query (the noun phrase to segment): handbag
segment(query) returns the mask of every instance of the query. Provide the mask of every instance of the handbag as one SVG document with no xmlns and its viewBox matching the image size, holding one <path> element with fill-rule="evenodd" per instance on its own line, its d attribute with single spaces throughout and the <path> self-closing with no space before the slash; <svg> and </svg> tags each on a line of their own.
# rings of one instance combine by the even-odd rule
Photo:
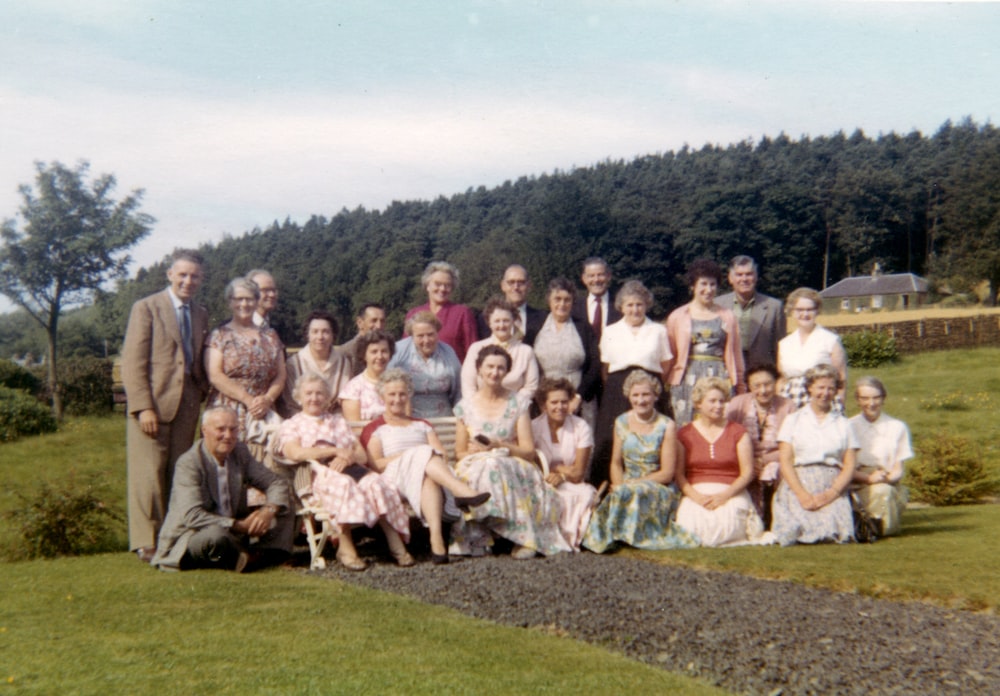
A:
<svg viewBox="0 0 1000 696">
<path fill-rule="evenodd" d="M 850 496 L 854 526 L 854 530 L 855 540 L 859 543 L 874 543 L 881 537 L 881 522 L 868 514 L 857 495 L 852 492 Z"/>
</svg>

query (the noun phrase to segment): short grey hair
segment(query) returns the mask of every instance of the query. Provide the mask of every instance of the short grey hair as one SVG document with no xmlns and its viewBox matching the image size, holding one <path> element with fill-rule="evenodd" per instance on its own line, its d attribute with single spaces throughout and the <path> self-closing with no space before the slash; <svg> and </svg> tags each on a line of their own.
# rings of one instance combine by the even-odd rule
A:
<svg viewBox="0 0 1000 696">
<path fill-rule="evenodd" d="M 808 369 L 804 375 L 804 382 L 807 390 L 811 387 L 814 382 L 820 379 L 833 379 L 838 392 L 844 385 L 840 373 L 831 364 L 821 364 Z"/>
<path fill-rule="evenodd" d="M 296 401 L 301 403 L 301 390 L 306 384 L 313 383 L 317 383 L 322 384 L 328 396 L 332 395 L 331 387 L 327 380 L 319 373 L 310 370 L 301 375 L 296 381 L 293 388 L 293 396 Z"/>
<path fill-rule="evenodd" d="M 401 368 L 394 367 L 386 369 L 380 377 L 377 389 L 380 396 L 382 395 L 385 386 L 390 383 L 397 382 L 401 382 L 406 386 L 408 394 L 412 395 L 414 391 L 412 377 L 407 371 Z"/>
<path fill-rule="evenodd" d="M 738 267 L 750 265 L 754 273 L 758 273 L 758 267 L 756 261 L 751 257 L 747 255 L 737 255 L 732 258 L 728 268 L 731 272 Z"/>
<path fill-rule="evenodd" d="M 206 408 L 201 417 L 200 422 L 203 429 L 211 417 L 218 414 L 231 414 L 239 423 L 239 416 L 237 411 L 231 407 L 223 405 L 219 405 Z"/>
<path fill-rule="evenodd" d="M 625 282 L 619 290 L 615 297 L 614 305 L 617 310 L 621 311 L 625 297 L 638 297 L 645 303 L 647 311 L 653 306 L 654 300 L 654 296 L 645 286 L 641 281 L 635 280 L 630 280 Z"/>
<path fill-rule="evenodd" d="M 628 398 L 632 388 L 638 384 L 643 383 L 649 383 L 655 395 L 659 397 L 662 392 L 662 384 L 660 379 L 641 369 L 634 369 L 625 378 L 622 389 L 624 397 Z"/>
<path fill-rule="evenodd" d="M 227 284 L 224 297 L 227 303 L 233 299 L 235 292 L 239 289 L 247 290 L 252 293 L 255 299 L 259 301 L 261 294 L 259 286 L 252 280 L 248 277 L 239 277 L 232 280 Z"/>
<path fill-rule="evenodd" d="M 266 270 L 257 268 L 251 270 L 245 274 L 246 278 L 255 282 L 258 276 L 266 276 L 274 280 L 274 276 L 270 272 Z"/>
<path fill-rule="evenodd" d="M 867 387 L 877 390 L 883 398 L 887 397 L 887 391 L 882 381 L 876 377 L 872 376 L 862 376 L 855 382 L 855 395 L 860 387 Z"/>
<path fill-rule="evenodd" d="M 443 272 L 449 274 L 452 279 L 453 291 L 458 289 L 459 279 L 459 270 L 453 265 L 443 261 L 431 261 L 425 268 L 421 277 L 421 286 L 426 289 L 431 277 L 434 273 Z"/>
</svg>

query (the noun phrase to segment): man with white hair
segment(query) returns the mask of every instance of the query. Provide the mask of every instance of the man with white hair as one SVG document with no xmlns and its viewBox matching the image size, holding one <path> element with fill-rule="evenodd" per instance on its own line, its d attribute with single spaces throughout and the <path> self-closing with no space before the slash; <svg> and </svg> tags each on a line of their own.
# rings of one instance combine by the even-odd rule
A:
<svg viewBox="0 0 1000 696">
<path fill-rule="evenodd" d="M 157 551 L 151 563 L 162 570 L 181 570 L 197 568 L 222 568 L 244 572 L 284 561 L 291 552 L 294 529 L 294 515 L 286 481 L 253 458 L 245 444 L 238 440 L 239 425 L 236 411 L 226 406 L 207 409 L 202 418 L 202 439 L 177 460 L 167 515 L 157 543 Z M 254 510 L 248 506 L 247 495 L 249 487 L 264 491 L 268 501 Z"/>
</svg>

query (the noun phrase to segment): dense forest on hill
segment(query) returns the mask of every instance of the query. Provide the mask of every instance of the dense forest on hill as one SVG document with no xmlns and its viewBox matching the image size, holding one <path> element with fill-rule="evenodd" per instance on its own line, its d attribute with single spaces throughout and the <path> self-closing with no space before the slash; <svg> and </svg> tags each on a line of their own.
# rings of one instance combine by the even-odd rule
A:
<svg viewBox="0 0 1000 696">
<path fill-rule="evenodd" d="M 1000 130 L 968 120 L 945 123 L 932 137 L 916 132 L 869 137 L 861 131 L 794 140 L 784 135 L 722 146 L 709 145 L 529 177 L 430 201 L 395 202 L 383 210 L 345 209 L 331 218 L 316 215 L 302 223 L 288 220 L 201 248 L 208 262 L 201 298 L 217 322 L 228 316 L 222 292 L 229 279 L 257 266 L 271 270 L 282 293 L 276 325 L 285 340 L 298 345 L 297 327 L 312 308 L 324 306 L 348 323 L 358 303 L 378 300 L 390 310 L 390 327 L 399 330 L 405 309 L 426 300 L 418 279 L 425 263 L 440 258 L 456 265 L 462 274 L 455 300 L 480 307 L 498 288 L 499 276 L 509 263 L 523 263 L 534 282 L 530 303 L 542 307 L 545 284 L 558 274 L 578 278 L 580 260 L 595 254 L 609 261 L 617 283 L 631 277 L 642 279 L 657 297 L 652 316 L 659 318 L 688 298 L 681 276 L 688 261 L 707 255 L 723 263 L 737 253 L 749 253 L 761 263 L 761 289 L 780 297 L 799 285 L 821 288 L 848 275 L 867 273 L 877 261 L 885 272 L 913 272 L 930 277 L 937 286 L 961 293 L 987 278 L 994 294 L 1000 282 Z M 100 296 L 82 328 L 118 346 L 132 301 L 165 286 L 164 263 L 140 270 L 135 278 Z M 3 341 L 0 355 L 10 355 Z"/>
</svg>

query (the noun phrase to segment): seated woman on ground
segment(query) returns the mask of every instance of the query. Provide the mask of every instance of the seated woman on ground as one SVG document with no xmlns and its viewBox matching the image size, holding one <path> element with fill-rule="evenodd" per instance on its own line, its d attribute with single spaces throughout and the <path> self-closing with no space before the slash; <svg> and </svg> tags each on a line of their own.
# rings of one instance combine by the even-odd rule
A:
<svg viewBox="0 0 1000 696">
<path fill-rule="evenodd" d="M 379 379 L 393 356 L 396 342 L 388 332 L 381 330 L 376 330 L 358 337 L 356 345 L 357 358 L 367 366 L 359 375 L 351 379 L 342 389 L 339 396 L 344 417 L 350 422 L 367 421 L 381 415 L 385 408 L 378 391 Z"/>
<path fill-rule="evenodd" d="M 532 421 L 531 426 L 535 446 L 548 460 L 549 471 L 546 482 L 555 488 L 560 500 L 561 508 L 560 527 L 565 538 L 574 550 L 578 550 L 590 519 L 597 493 L 593 486 L 585 483 L 593 442 L 592 431 L 584 419 L 569 412 L 576 394 L 572 384 L 567 378 L 543 378 L 535 395 L 542 413 Z"/>
<path fill-rule="evenodd" d="M 839 371 L 831 365 L 820 365 L 806 370 L 804 380 L 809 402 L 784 420 L 778 436 L 782 480 L 774 497 L 772 531 L 782 545 L 828 541 L 842 543 L 854 540 L 854 523 L 848 492 L 854 473 L 858 443 L 848 419 L 834 409 L 834 401 L 842 385 Z"/>
<path fill-rule="evenodd" d="M 754 450 L 754 466 L 755 476 L 747 488 L 756 509 L 768 530 L 771 524 L 771 501 L 779 479 L 780 468 L 777 436 L 784 419 L 796 409 L 792 402 L 776 394 L 776 386 L 779 374 L 775 366 L 766 364 L 751 367 L 746 374 L 749 393 L 736 395 L 728 404 L 726 413 L 729 420 L 745 426 Z"/>
<path fill-rule="evenodd" d="M 449 562 L 442 527 L 442 518 L 446 515 L 453 521 L 460 517 L 460 511 L 482 504 L 490 498 L 490 492 L 478 492 L 456 477 L 444 459 L 444 447 L 428 421 L 412 418 L 406 414 L 412 392 L 412 379 L 408 373 L 398 368 L 389 368 L 382 375 L 379 386 L 380 394 L 386 406 L 385 412 L 364 428 L 360 441 L 366 446 L 372 467 L 398 490 L 430 533 L 431 559 L 435 565 Z"/>
<path fill-rule="evenodd" d="M 673 522 L 679 497 L 674 480 L 676 449 L 676 428 L 672 420 L 654 409 L 663 387 L 659 376 L 637 369 L 626 375 L 622 389 L 632 408 L 615 419 L 610 470 L 611 491 L 593 513 L 582 544 L 591 551 L 602 553 L 622 542 L 634 547 L 652 550 L 695 547 L 699 544 L 695 538 Z"/>
<path fill-rule="evenodd" d="M 464 398 L 456 406 L 456 475 L 476 490 L 489 492 L 492 496 L 486 503 L 473 509 L 469 518 L 459 520 L 452 528 L 451 554 L 460 555 L 484 555 L 493 544 L 493 536 L 502 537 L 516 544 L 511 555 L 516 559 L 528 559 L 539 553 L 549 555 L 572 550 L 559 530 L 560 509 L 559 498 L 553 489 L 545 483 L 540 469 L 535 463 L 535 452 L 527 410 L 528 404 L 502 385 L 512 363 L 510 355 L 499 345 L 487 345 L 477 354 L 477 367 L 480 386 L 470 397 Z"/>
<path fill-rule="evenodd" d="M 853 488 L 861 504 L 870 517 L 881 522 L 881 537 L 899 534 L 901 517 L 908 501 L 907 490 L 899 484 L 904 472 L 903 462 L 913 457 L 909 431 L 905 423 L 886 414 L 882 410 L 887 393 L 883 383 L 875 377 L 866 376 L 856 380 L 855 395 L 862 412 L 851 418 L 850 423 L 859 445 Z"/>
<path fill-rule="evenodd" d="M 281 424 L 277 439 L 276 451 L 279 456 L 296 463 L 318 460 L 310 464 L 313 494 L 340 530 L 337 560 L 348 570 L 364 570 L 367 564 L 358 557 L 351 533 L 352 528 L 361 525 L 371 528 L 378 524 L 384 532 L 391 553 L 400 566 L 410 566 L 415 563 L 403 544 L 410 539 L 409 520 L 397 490 L 382 477 L 364 466 L 367 461 L 366 453 L 341 415 L 325 411 L 330 399 L 329 387 L 325 377 L 315 373 L 307 373 L 298 380 L 295 397 L 303 410 Z"/>
<path fill-rule="evenodd" d="M 683 495 L 677 513 L 677 524 L 698 538 L 702 545 L 711 547 L 752 543 L 772 543 L 772 535 L 763 536 L 763 525 L 746 490 L 753 477 L 753 448 L 746 428 L 726 419 L 726 404 L 732 389 L 728 380 L 715 376 L 700 378 L 689 393 L 695 416 L 693 421 L 680 429 L 677 436 L 680 447 L 676 476 L 677 484 Z"/>
</svg>

